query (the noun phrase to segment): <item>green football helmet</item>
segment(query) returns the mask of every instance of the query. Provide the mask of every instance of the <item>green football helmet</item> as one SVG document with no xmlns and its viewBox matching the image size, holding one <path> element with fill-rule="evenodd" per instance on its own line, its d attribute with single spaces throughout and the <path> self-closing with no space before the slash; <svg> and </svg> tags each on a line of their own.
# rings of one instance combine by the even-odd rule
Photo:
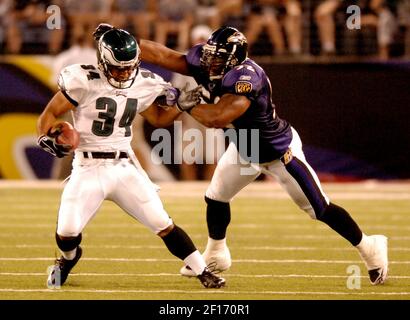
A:
<svg viewBox="0 0 410 320">
<path fill-rule="evenodd" d="M 112 28 L 103 34 L 98 40 L 97 55 L 99 68 L 107 78 L 108 82 L 114 87 L 122 89 L 129 88 L 133 83 L 138 72 L 138 67 L 140 63 L 140 49 L 135 38 L 128 32 L 122 29 Z"/>
</svg>

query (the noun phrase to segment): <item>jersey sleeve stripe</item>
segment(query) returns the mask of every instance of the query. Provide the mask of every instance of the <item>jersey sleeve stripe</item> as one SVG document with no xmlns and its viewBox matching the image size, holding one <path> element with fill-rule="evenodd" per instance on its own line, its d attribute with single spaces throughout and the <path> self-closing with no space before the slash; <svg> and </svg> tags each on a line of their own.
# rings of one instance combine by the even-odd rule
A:
<svg viewBox="0 0 410 320">
<path fill-rule="evenodd" d="M 70 97 L 66 91 L 65 90 L 61 90 L 61 91 L 65 97 L 66 97 L 68 101 L 76 107 L 80 104 L 79 103 Z"/>
</svg>

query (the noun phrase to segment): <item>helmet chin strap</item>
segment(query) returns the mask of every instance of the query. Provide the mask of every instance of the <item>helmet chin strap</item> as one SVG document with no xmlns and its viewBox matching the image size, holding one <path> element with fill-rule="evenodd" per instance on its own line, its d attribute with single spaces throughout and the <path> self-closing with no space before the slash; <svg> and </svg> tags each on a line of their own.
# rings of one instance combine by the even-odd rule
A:
<svg viewBox="0 0 410 320">
<path fill-rule="evenodd" d="M 111 77 L 109 79 L 108 77 L 108 82 L 114 87 L 120 89 L 124 89 L 129 88 L 132 84 L 134 79 L 132 79 L 125 81 L 118 81 Z"/>
<path fill-rule="evenodd" d="M 222 74 L 211 76 L 210 74 L 209 79 L 212 81 L 222 79 L 226 72 L 230 70 L 235 65 L 231 65 L 231 61 L 235 61 L 232 59 L 235 59 L 233 54 L 230 54 L 230 55 L 225 64 L 225 66 L 221 73 Z"/>
<path fill-rule="evenodd" d="M 116 88 L 121 89 L 126 89 L 130 87 L 133 83 L 138 73 L 139 68 L 137 66 L 135 69 L 129 79 L 128 79 L 124 81 L 119 81 L 114 78 L 111 73 L 108 69 L 109 68 L 105 67 L 104 73 L 110 85 L 111 85 Z"/>
<path fill-rule="evenodd" d="M 222 75 L 210 76 L 209 77 L 210 80 L 212 81 L 222 79 L 223 75 L 222 73 Z"/>
</svg>

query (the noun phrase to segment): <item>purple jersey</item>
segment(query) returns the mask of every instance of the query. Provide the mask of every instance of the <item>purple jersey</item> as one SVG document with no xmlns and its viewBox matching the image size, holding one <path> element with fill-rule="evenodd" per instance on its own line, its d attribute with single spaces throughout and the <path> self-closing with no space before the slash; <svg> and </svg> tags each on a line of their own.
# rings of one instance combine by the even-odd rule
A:
<svg viewBox="0 0 410 320">
<path fill-rule="evenodd" d="M 258 162 L 263 163 L 272 161 L 281 157 L 287 150 L 292 139 L 292 133 L 290 125 L 288 122 L 278 117 L 275 111 L 275 106 L 272 102 L 272 91 L 270 82 L 264 70 L 251 59 L 247 59 L 241 64 L 235 67 L 224 75 L 222 79 L 218 81 L 210 81 L 207 75 L 203 74 L 200 67 L 200 60 L 202 49 L 202 45 L 196 45 L 188 53 L 186 57 L 190 72 L 197 82 L 205 87 L 210 93 L 209 103 L 213 103 L 214 99 L 227 93 L 246 96 L 252 103 L 246 112 L 232 122 L 235 129 L 259 129 L 259 149 Z M 248 155 L 242 154 L 241 150 L 238 151 L 247 159 L 249 159 Z M 251 150 L 249 146 L 246 150 Z"/>
</svg>

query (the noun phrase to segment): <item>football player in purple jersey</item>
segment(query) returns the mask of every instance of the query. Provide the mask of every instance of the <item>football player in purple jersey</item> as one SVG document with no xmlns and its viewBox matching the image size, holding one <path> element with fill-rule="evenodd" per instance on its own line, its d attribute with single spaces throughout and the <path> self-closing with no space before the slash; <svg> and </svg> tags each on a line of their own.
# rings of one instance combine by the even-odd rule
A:
<svg viewBox="0 0 410 320">
<path fill-rule="evenodd" d="M 184 111 L 206 126 L 216 128 L 234 128 L 238 133 L 242 130 L 258 130 L 258 152 L 247 155 L 249 145 L 243 148 L 243 144 L 231 142 L 218 163 L 212 179 L 205 195 L 207 206 L 206 217 L 209 235 L 207 246 L 203 254 L 205 261 L 219 271 L 227 270 L 231 265 L 231 257 L 226 241 L 226 232 L 231 218 L 230 201 L 240 190 L 253 181 L 262 173 L 273 176 L 287 192 L 296 204 L 312 218 L 322 221 L 357 248 L 360 255 L 364 261 L 372 284 L 384 283 L 388 271 L 387 238 L 382 235 L 366 236 L 345 209 L 331 202 L 323 190 L 316 174 L 306 160 L 302 148 L 302 142 L 296 130 L 285 120 L 280 118 L 276 112 L 272 99 L 271 83 L 263 69 L 248 57 L 247 41 L 244 35 L 233 27 L 222 27 L 212 33 L 206 43 L 194 46 L 185 54 L 180 53 L 152 41 L 140 40 L 143 60 L 180 73 L 194 77 L 199 85 L 198 90 L 206 91 L 204 102 Z M 185 265 L 181 270 L 181 274 L 189 277 L 195 274 Z"/>
</svg>

